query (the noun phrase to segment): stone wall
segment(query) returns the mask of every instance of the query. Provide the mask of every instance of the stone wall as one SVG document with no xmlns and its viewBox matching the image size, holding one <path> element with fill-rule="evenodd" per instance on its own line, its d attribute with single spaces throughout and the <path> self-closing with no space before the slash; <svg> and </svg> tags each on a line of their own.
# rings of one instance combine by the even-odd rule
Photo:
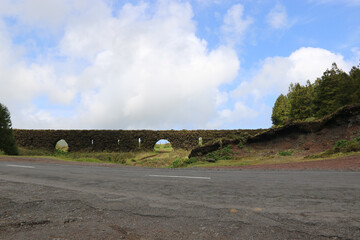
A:
<svg viewBox="0 0 360 240">
<path fill-rule="evenodd" d="M 229 138 L 235 138 L 246 135 L 253 135 L 262 130 L 165 130 L 161 131 L 145 130 L 28 130 L 14 129 L 14 136 L 17 142 L 18 146 L 28 148 L 54 150 L 56 144 L 59 140 L 64 139 L 68 143 L 69 151 L 132 151 L 140 149 L 149 150 L 153 149 L 157 141 L 164 139 L 169 141 L 174 149 L 180 148 L 189 150 L 195 147 L 199 146 L 199 138 L 202 138 L 203 145 L 204 144 L 215 139 L 226 137 Z"/>
</svg>

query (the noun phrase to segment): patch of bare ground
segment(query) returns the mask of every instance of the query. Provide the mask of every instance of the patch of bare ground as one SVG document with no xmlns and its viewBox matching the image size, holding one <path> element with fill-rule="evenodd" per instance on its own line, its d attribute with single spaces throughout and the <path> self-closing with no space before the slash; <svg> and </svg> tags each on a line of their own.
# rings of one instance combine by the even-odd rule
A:
<svg viewBox="0 0 360 240">
<path fill-rule="evenodd" d="M 359 155 L 355 155 L 343 157 L 332 159 L 319 160 L 299 162 L 288 163 L 268 164 L 251 165 L 243 166 L 231 166 L 217 167 L 215 168 L 234 169 L 251 169 L 274 170 L 329 170 L 352 171 L 360 171 L 360 153 Z"/>
</svg>

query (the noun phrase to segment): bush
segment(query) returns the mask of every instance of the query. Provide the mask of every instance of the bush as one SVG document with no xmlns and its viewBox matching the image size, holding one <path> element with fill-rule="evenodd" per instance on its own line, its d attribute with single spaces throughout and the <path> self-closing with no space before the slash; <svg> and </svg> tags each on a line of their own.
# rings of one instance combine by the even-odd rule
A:
<svg viewBox="0 0 360 240">
<path fill-rule="evenodd" d="M 213 152 L 207 154 L 206 157 L 208 159 L 214 159 L 215 161 L 220 160 L 228 160 L 232 158 L 233 151 L 232 150 L 232 145 L 227 145 L 227 146 L 223 148 Z"/>
<path fill-rule="evenodd" d="M 183 163 L 182 162 L 178 157 L 175 161 L 174 160 L 171 166 L 171 168 L 177 168 L 181 167 Z"/>
<path fill-rule="evenodd" d="M 198 162 L 198 159 L 195 157 L 191 157 L 193 158 L 189 158 L 184 161 L 184 164 L 185 166 L 188 165 Z"/>
<path fill-rule="evenodd" d="M 360 136 L 349 141 L 345 140 L 340 140 L 337 142 L 335 144 L 333 148 L 334 150 L 334 152 L 343 152 L 343 153 L 360 151 Z"/>
<path fill-rule="evenodd" d="M 281 156 L 291 156 L 293 153 L 293 151 L 279 151 L 278 155 L 279 154 Z"/>
<path fill-rule="evenodd" d="M 344 147 L 350 143 L 349 141 L 345 140 L 339 140 L 339 141 L 335 143 L 334 148 L 339 148 L 340 149 Z"/>
</svg>

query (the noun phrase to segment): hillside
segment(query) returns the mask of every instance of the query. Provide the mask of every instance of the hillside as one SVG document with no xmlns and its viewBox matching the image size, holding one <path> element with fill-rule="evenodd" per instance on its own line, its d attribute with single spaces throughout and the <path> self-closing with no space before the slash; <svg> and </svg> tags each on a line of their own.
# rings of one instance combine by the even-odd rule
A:
<svg viewBox="0 0 360 240">
<path fill-rule="evenodd" d="M 240 147 L 235 147 L 234 151 L 236 152 L 237 157 L 247 156 L 276 154 L 280 151 L 291 151 L 298 155 L 305 156 L 322 152 L 333 147 L 335 143 L 341 140 L 349 140 L 360 136 L 360 104 L 356 104 L 343 107 L 336 112 L 319 120 L 310 122 L 296 122 L 277 128 L 272 128 L 268 130 L 249 138 L 242 143 Z M 193 149 L 188 158 L 195 157 L 204 156 L 209 153 L 217 150 L 223 146 L 230 144 L 236 146 L 241 142 L 241 139 L 235 139 L 231 140 L 225 140 Z"/>
</svg>

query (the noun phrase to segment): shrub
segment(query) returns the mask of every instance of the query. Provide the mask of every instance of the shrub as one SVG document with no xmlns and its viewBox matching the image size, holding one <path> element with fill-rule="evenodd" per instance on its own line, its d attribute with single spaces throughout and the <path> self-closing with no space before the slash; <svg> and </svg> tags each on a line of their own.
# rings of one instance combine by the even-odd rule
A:
<svg viewBox="0 0 360 240">
<path fill-rule="evenodd" d="M 293 151 L 279 151 L 278 155 L 279 154 L 281 156 L 291 156 L 293 153 Z"/>
<path fill-rule="evenodd" d="M 339 141 L 335 143 L 334 148 L 339 148 L 340 149 L 344 147 L 350 143 L 349 141 L 345 140 L 339 140 Z"/>
<path fill-rule="evenodd" d="M 220 160 L 228 160 L 232 158 L 233 151 L 232 150 L 232 145 L 227 145 L 227 146 L 223 148 L 213 152 L 207 154 L 206 157 L 208 159 L 214 159 L 215 161 Z"/>
<path fill-rule="evenodd" d="M 352 141 L 350 142 L 341 148 L 340 147 L 340 151 L 345 153 L 348 152 L 355 152 L 360 151 L 360 143 L 356 141 Z"/>
<path fill-rule="evenodd" d="M 187 159 L 184 161 L 184 164 L 188 165 L 191 164 L 198 162 L 198 159 L 195 157 Z"/>
<path fill-rule="evenodd" d="M 177 168 L 182 166 L 182 161 L 178 158 L 174 161 L 173 162 L 171 166 L 171 168 Z"/>
<path fill-rule="evenodd" d="M 239 142 L 244 142 L 245 141 L 245 137 L 244 136 L 240 136 L 237 138 L 241 141 Z"/>
</svg>

